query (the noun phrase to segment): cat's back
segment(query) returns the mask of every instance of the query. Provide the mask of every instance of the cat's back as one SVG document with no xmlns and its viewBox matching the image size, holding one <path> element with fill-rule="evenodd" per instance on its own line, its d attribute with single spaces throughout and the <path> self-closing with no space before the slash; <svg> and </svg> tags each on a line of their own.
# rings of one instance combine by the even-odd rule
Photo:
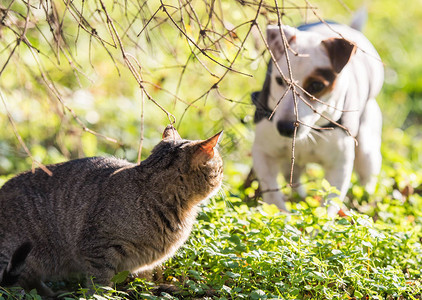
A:
<svg viewBox="0 0 422 300">
<path fill-rule="evenodd" d="M 31 230 L 44 226 L 45 231 L 58 230 L 67 226 L 78 227 L 75 216 L 82 215 L 94 204 L 98 201 L 102 190 L 111 175 L 122 169 L 131 168 L 133 165 L 126 161 L 111 157 L 90 157 L 47 166 L 52 173 L 52 177 L 40 169 L 22 173 L 9 180 L 0 190 L 0 221 L 1 231 L 7 229 L 12 230 L 17 226 L 21 229 Z"/>
<path fill-rule="evenodd" d="M 19 174 L 4 184 L 0 191 L 0 268 L 18 247 L 29 242 L 33 245 L 32 255 L 38 255 L 41 259 L 35 260 L 30 256 L 28 263 L 35 264 L 35 269 L 39 269 L 40 274 L 65 274 L 81 269 L 80 262 L 74 257 L 78 250 L 78 242 L 82 233 L 86 227 L 87 221 L 96 215 L 90 216 L 94 208 L 100 212 L 109 199 L 104 194 L 105 186 L 118 185 L 120 181 L 125 181 L 129 175 L 133 174 L 132 170 L 134 165 L 126 161 L 111 157 L 90 157 L 47 166 L 52 173 L 51 177 L 40 168 Z M 127 170 L 130 174 L 126 174 L 120 170 Z"/>
<path fill-rule="evenodd" d="M 130 167 L 133 165 L 127 161 L 111 157 L 88 157 L 69 161 L 52 165 L 47 165 L 48 170 L 52 172 L 51 176 L 41 169 L 38 168 L 33 171 L 27 171 L 19 174 L 6 182 L 0 190 L 0 202 L 4 201 L 4 197 L 10 192 L 18 190 L 27 192 L 31 191 L 44 192 L 52 188 L 57 189 L 66 189 L 71 185 L 73 186 L 79 183 L 88 183 L 85 181 L 97 180 L 102 177 L 106 177 L 120 168 Z"/>
</svg>

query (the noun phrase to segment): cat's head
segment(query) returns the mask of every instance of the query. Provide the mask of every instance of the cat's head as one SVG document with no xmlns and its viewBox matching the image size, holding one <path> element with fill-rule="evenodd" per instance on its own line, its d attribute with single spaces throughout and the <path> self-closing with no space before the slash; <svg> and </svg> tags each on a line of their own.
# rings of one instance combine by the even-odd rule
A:
<svg viewBox="0 0 422 300">
<path fill-rule="evenodd" d="M 155 160 L 159 159 L 159 165 L 163 168 L 170 171 L 174 170 L 174 174 L 178 176 L 175 180 L 179 180 L 183 183 L 189 185 L 190 181 L 194 185 L 196 181 L 199 185 L 190 187 L 193 189 L 203 189 L 205 196 L 220 186 L 223 176 L 223 161 L 217 149 L 218 143 L 221 137 L 222 131 L 213 136 L 205 140 L 194 140 L 196 141 L 182 139 L 174 127 L 170 125 L 164 129 L 162 141 L 152 150 L 150 158 L 155 157 Z"/>
</svg>

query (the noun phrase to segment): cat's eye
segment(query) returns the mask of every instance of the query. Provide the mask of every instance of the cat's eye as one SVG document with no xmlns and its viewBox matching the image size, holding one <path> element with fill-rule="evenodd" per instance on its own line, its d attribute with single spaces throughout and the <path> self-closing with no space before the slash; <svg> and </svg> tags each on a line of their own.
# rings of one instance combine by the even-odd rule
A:
<svg viewBox="0 0 422 300">
<path fill-rule="evenodd" d="M 317 94 L 323 90 L 324 90 L 325 86 L 326 85 L 322 82 L 318 80 L 313 80 L 305 88 L 307 92 L 313 95 Z"/>
<path fill-rule="evenodd" d="M 281 76 L 277 76 L 276 78 L 275 76 L 275 79 L 278 85 L 283 86 L 284 86 L 284 81 L 282 77 Z"/>
</svg>

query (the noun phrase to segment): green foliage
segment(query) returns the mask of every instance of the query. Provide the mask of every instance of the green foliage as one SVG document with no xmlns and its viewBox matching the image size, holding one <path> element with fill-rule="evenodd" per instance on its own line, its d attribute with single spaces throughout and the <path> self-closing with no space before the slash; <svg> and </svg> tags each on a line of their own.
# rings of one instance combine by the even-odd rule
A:
<svg viewBox="0 0 422 300">
<path fill-rule="evenodd" d="M 119 284 L 124 282 L 130 273 L 129 271 L 123 271 L 121 272 L 120 272 L 114 276 L 111 280 L 111 282 L 116 283 L 114 284 Z"/>
</svg>

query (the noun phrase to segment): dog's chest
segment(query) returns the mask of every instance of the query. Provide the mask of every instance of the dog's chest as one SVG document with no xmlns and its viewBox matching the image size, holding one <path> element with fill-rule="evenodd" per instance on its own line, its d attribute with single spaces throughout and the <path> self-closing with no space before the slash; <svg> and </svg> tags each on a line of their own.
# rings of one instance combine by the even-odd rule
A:
<svg viewBox="0 0 422 300">
<path fill-rule="evenodd" d="M 350 146 L 350 138 L 339 128 L 325 132 L 319 132 L 303 139 L 297 140 L 294 146 L 294 152 L 295 164 L 303 166 L 309 163 L 317 163 L 326 166 L 332 165 L 338 163 L 344 156 L 344 151 L 353 151 Z M 280 162 L 291 162 L 292 154 L 293 139 L 281 136 L 277 131 L 272 123 L 266 120 L 257 123 L 256 134 L 254 145 L 254 151 L 260 151 Z"/>
<path fill-rule="evenodd" d="M 326 165 L 329 163 L 328 155 L 332 157 L 332 149 L 328 149 L 327 143 L 315 143 L 309 140 L 302 140 L 296 141 L 293 153 L 292 143 L 293 139 L 283 138 L 282 141 L 279 141 L 278 145 L 272 149 L 274 155 L 277 155 L 280 160 L 284 161 L 288 160 L 290 162 L 293 154 L 296 161 L 294 162 L 298 165 L 304 166 L 308 163 L 316 163 Z"/>
</svg>

